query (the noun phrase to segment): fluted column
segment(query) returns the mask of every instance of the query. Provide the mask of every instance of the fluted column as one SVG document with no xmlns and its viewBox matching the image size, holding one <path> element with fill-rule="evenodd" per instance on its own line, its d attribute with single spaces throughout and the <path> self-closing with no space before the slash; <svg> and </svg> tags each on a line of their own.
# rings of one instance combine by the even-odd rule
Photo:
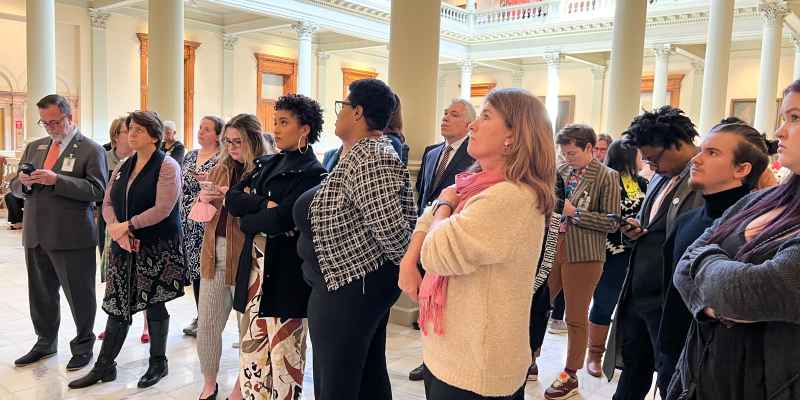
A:
<svg viewBox="0 0 800 400">
<path fill-rule="evenodd" d="M 704 66 L 703 62 L 695 61 L 691 63 L 693 77 L 692 79 L 693 85 L 690 110 L 691 119 L 696 122 L 700 120 L 700 113 L 703 88 L 703 82 Z M 701 132 L 701 134 L 706 132 Z"/>
<path fill-rule="evenodd" d="M 703 84 L 700 113 L 700 132 L 706 132 L 717 123 L 726 113 L 727 92 L 731 42 L 732 38 L 733 14 L 734 0 L 712 0 L 711 4 L 706 43 L 705 64 L 703 75 Z"/>
<path fill-rule="evenodd" d="M 473 66 L 471 59 L 464 59 L 460 64 L 461 69 L 460 90 L 460 98 L 469 100 L 471 97 L 471 82 L 472 78 Z"/>
<path fill-rule="evenodd" d="M 760 66 L 758 94 L 756 103 L 754 127 L 761 132 L 772 135 L 775 129 L 776 111 L 776 96 L 778 81 L 778 75 L 780 63 L 780 52 L 784 17 L 788 14 L 789 8 L 782 2 L 764 3 L 759 6 L 763 22 L 763 31 Z"/>
<path fill-rule="evenodd" d="M 599 132 L 603 130 L 601 129 L 602 119 L 603 99 L 605 87 L 606 67 L 593 67 L 591 70 L 593 78 L 592 83 L 592 105 L 591 122 L 594 129 Z"/>
<path fill-rule="evenodd" d="M 560 72 L 561 54 L 558 52 L 547 52 L 544 57 L 547 65 L 547 89 L 545 103 L 545 105 L 555 134 L 555 130 L 558 116 L 560 83 Z"/>
<path fill-rule="evenodd" d="M 291 26 L 298 33 L 298 61 L 297 66 L 298 70 L 297 79 L 297 93 L 302 95 L 311 96 L 311 86 L 312 70 L 311 66 L 312 60 L 312 41 L 313 33 L 319 29 L 317 26 L 303 21 L 301 21 Z"/>
<path fill-rule="evenodd" d="M 668 80 L 669 58 L 675 52 L 669 44 L 655 47 L 653 50 L 655 54 L 655 68 L 652 105 L 654 109 L 656 109 L 669 104 L 667 86 Z"/>
<path fill-rule="evenodd" d="M 612 42 L 611 61 L 609 72 L 609 89 L 606 130 L 608 134 L 617 137 L 626 130 L 634 116 L 638 114 L 639 109 L 642 66 L 644 51 L 644 42 L 647 1 L 628 1 L 623 3 L 619 2 L 615 10 Z"/>
<path fill-rule="evenodd" d="M 56 93 L 56 75 L 55 38 L 55 0 L 28 0 L 26 4 L 26 47 L 27 89 L 25 119 L 25 142 L 45 135 L 45 130 L 36 125 L 39 118 L 38 110 L 36 103 L 44 96 Z"/>
<path fill-rule="evenodd" d="M 519 88 L 523 88 L 523 86 L 524 70 L 517 70 L 512 72 L 512 77 L 511 86 L 514 87 Z"/>
<path fill-rule="evenodd" d="M 239 39 L 236 35 L 225 34 L 223 37 L 223 89 L 222 110 L 223 118 L 228 119 L 234 116 L 234 100 L 235 92 L 234 88 L 235 82 L 235 66 L 234 62 L 235 56 L 235 50 Z"/>
<path fill-rule="evenodd" d="M 800 79 L 800 38 L 792 38 L 792 42 L 794 46 L 794 57 L 793 79 L 795 80 Z"/>
<path fill-rule="evenodd" d="M 93 137 L 99 142 L 105 143 L 109 140 L 108 109 L 108 83 L 107 60 L 106 35 L 106 23 L 111 14 L 95 9 L 89 9 L 89 16 L 92 29 L 92 93 Z"/>
<path fill-rule="evenodd" d="M 149 99 L 148 109 L 158 112 L 162 120 L 175 120 L 177 128 L 176 132 L 184 132 L 184 0 L 159 0 L 149 2 L 148 19 L 149 43 L 148 55 Z"/>
</svg>

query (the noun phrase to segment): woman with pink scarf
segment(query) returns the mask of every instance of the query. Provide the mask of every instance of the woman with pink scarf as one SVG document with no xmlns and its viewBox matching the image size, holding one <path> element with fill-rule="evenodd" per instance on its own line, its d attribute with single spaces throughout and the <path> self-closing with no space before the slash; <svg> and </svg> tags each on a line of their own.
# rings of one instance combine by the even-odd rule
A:
<svg viewBox="0 0 800 400">
<path fill-rule="evenodd" d="M 497 399 L 523 400 L 527 369 L 531 362 L 528 339 L 530 310 L 537 262 L 544 234 L 545 219 L 554 209 L 555 152 L 550 121 L 541 102 L 525 90 L 510 88 L 493 91 L 487 98 L 480 116 L 472 125 L 468 153 L 477 161 L 472 171 L 457 176 L 455 185 L 446 189 L 418 221 L 408 249 L 400 265 L 399 285 L 406 294 L 420 303 L 420 324 L 423 334 L 423 356 L 426 367 L 425 385 L 427 400 Z M 427 272 L 423 280 L 417 267 L 419 260 Z"/>
</svg>

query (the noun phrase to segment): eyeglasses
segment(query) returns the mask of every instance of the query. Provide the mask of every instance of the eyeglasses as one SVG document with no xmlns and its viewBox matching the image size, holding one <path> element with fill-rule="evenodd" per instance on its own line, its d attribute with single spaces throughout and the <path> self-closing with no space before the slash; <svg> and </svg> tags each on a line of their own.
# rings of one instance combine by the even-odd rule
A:
<svg viewBox="0 0 800 400">
<path fill-rule="evenodd" d="M 242 144 L 243 143 L 241 139 L 233 139 L 233 140 L 225 138 L 223 141 L 225 145 L 233 147 L 240 147 Z"/>
<path fill-rule="evenodd" d="M 56 120 L 48 121 L 38 120 L 37 124 L 42 127 L 51 128 L 57 127 L 66 117 L 67 116 L 62 116 L 62 117 Z"/>
<path fill-rule="evenodd" d="M 353 107 L 353 103 L 346 101 L 335 101 L 335 114 L 338 116 L 342 110 L 343 106 L 346 105 Z"/>
<path fill-rule="evenodd" d="M 641 159 L 646 163 L 649 165 L 653 166 L 657 166 L 662 158 L 667 149 L 668 148 L 662 148 L 662 149 L 654 159 L 650 159 L 646 157 L 645 157 L 643 153 Z"/>
</svg>

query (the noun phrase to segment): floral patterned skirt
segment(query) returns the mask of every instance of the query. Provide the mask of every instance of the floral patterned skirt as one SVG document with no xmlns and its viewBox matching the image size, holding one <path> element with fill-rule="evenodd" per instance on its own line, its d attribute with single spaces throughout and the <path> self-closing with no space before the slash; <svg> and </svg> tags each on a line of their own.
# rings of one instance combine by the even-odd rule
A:
<svg viewBox="0 0 800 400">
<path fill-rule="evenodd" d="M 301 399 L 306 355 L 307 319 L 295 319 L 268 317 L 259 319 L 258 314 L 260 304 L 263 267 L 260 261 L 254 261 L 250 276 L 248 291 L 248 302 L 241 321 L 240 374 L 239 379 L 243 398 L 255 400 L 268 400 Z"/>
<path fill-rule="evenodd" d="M 133 314 L 146 309 L 149 305 L 167 302 L 183 295 L 183 288 L 188 282 L 186 264 L 180 236 L 170 238 L 159 238 L 156 242 L 142 243 L 139 253 L 128 253 L 115 244 L 111 244 L 106 275 L 107 285 L 102 307 L 107 314 L 129 321 Z"/>
</svg>

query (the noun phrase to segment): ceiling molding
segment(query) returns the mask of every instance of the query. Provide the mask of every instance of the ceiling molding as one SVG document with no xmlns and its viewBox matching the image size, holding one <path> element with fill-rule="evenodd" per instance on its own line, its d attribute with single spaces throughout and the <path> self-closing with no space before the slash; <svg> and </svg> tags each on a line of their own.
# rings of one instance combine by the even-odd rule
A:
<svg viewBox="0 0 800 400">
<path fill-rule="evenodd" d="M 274 24 L 274 19 L 270 18 L 263 18 L 261 19 L 238 23 L 224 25 L 223 29 L 226 34 L 238 35 L 257 32 L 269 32 L 290 29 L 293 24 Z"/>
<path fill-rule="evenodd" d="M 127 7 L 143 3 L 143 0 L 95 0 L 91 2 L 93 8 L 98 10 L 107 11 L 118 8 L 123 7 Z"/>
</svg>

